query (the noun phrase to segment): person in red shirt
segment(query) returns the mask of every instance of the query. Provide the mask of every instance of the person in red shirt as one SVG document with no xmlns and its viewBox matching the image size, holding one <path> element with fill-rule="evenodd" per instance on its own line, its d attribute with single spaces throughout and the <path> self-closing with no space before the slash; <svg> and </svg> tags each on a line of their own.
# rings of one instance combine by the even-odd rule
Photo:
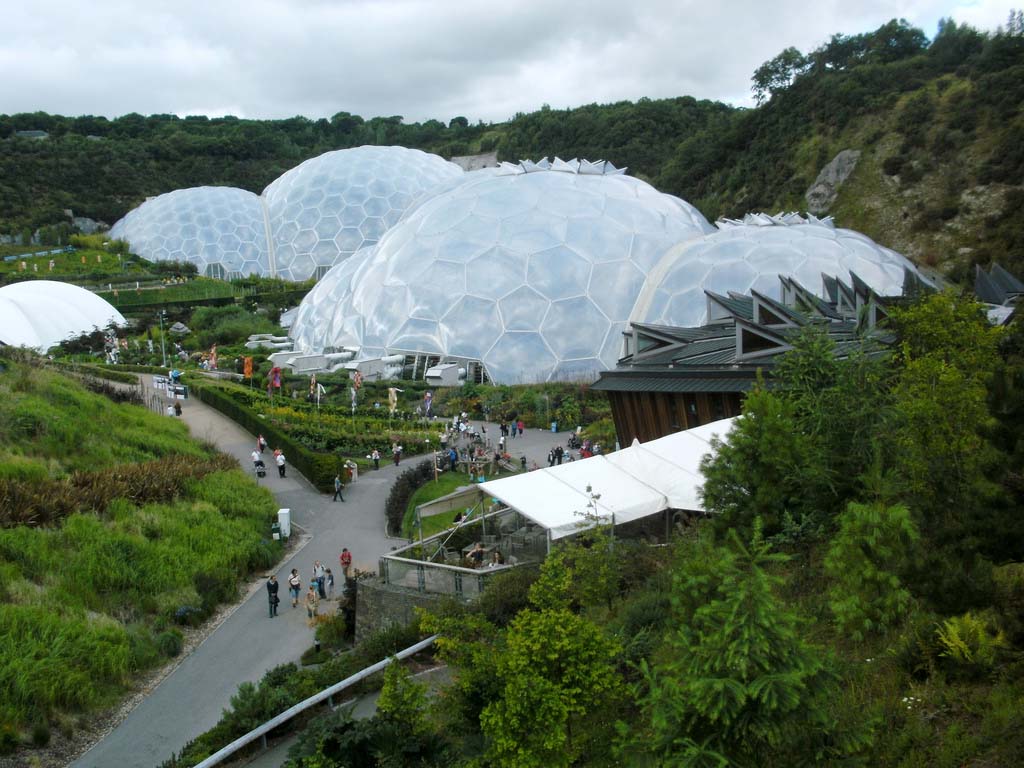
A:
<svg viewBox="0 0 1024 768">
<path fill-rule="evenodd" d="M 339 558 L 343 574 L 346 579 L 349 579 L 352 560 L 352 556 L 347 548 L 343 548 Z"/>
</svg>

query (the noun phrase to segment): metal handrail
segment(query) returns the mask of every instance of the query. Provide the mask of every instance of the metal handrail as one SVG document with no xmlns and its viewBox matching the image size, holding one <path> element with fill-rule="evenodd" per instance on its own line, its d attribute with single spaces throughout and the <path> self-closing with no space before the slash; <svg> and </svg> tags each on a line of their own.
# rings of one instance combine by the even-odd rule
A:
<svg viewBox="0 0 1024 768">
<path fill-rule="evenodd" d="M 258 739 L 262 739 L 266 747 L 266 734 L 311 707 L 331 698 L 346 688 L 383 669 L 395 659 L 401 660 L 413 655 L 431 646 L 438 636 L 433 635 L 345 679 L 294 705 L 280 714 L 224 747 L 198 764 L 195 768 L 210 768 L 219 764 L 225 759 Z"/>
</svg>

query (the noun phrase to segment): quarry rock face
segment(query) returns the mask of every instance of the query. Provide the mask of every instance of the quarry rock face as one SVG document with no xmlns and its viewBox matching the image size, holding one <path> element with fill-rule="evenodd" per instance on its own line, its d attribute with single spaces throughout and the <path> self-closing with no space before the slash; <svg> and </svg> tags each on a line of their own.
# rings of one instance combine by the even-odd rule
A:
<svg viewBox="0 0 1024 768">
<path fill-rule="evenodd" d="M 805 195 L 808 211 L 816 215 L 826 213 L 834 202 L 841 186 L 853 172 L 861 155 L 861 151 L 848 149 L 840 152 L 822 169 L 814 183 L 810 186 Z"/>
</svg>

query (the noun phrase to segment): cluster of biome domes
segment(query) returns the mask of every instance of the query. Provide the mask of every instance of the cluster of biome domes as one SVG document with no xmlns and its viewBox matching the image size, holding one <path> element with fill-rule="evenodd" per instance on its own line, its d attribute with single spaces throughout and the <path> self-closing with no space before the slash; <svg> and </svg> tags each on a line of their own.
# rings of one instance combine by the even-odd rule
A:
<svg viewBox="0 0 1024 768">
<path fill-rule="evenodd" d="M 882 296 L 900 292 L 906 270 L 917 271 L 907 259 L 864 236 L 812 216 L 754 214 L 712 225 L 692 206 L 603 161 L 528 161 L 468 172 L 434 155 L 398 147 L 362 147 L 326 153 L 284 174 L 259 196 L 243 191 L 207 187 L 170 193 L 145 203 L 116 224 L 112 232 L 145 258 L 188 260 L 210 275 L 261 274 L 300 280 L 316 274 L 320 279 L 296 312 L 290 333 L 297 352 L 309 355 L 343 353 L 334 359 L 399 359 L 409 355 L 476 365 L 488 380 L 500 383 L 589 380 L 620 357 L 622 333 L 631 321 L 680 326 L 705 322 L 705 292 L 775 291 L 780 274 L 809 285 L 821 285 L 821 275 L 854 274 Z"/>
</svg>

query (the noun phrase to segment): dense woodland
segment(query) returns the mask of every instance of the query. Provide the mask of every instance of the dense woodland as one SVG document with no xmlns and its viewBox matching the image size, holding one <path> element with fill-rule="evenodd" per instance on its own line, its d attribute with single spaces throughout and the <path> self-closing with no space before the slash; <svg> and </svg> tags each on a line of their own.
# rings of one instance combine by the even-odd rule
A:
<svg viewBox="0 0 1024 768">
<path fill-rule="evenodd" d="M 116 119 L 35 114 L 0 115 L 0 231 L 16 234 L 64 221 L 63 209 L 111 223 L 148 196 L 200 184 L 234 185 L 257 192 L 288 168 L 325 151 L 367 144 L 401 144 L 449 156 L 495 150 L 506 160 L 547 156 L 604 158 L 695 204 L 707 217 L 738 216 L 752 210 L 803 209 L 805 191 L 828 160 L 845 147 L 863 150 L 862 166 L 833 208 L 842 225 L 855 227 L 919 260 L 942 265 L 963 278 L 971 262 L 1024 266 L 1024 233 L 1017 213 L 1024 202 L 1024 84 L 1024 25 L 1015 11 L 1005 27 L 990 35 L 946 19 L 933 39 L 899 19 L 866 34 L 834 35 L 823 47 L 805 54 L 791 47 L 757 69 L 751 80 L 760 106 L 744 110 L 688 97 L 586 106 L 562 111 L 545 107 L 497 125 L 472 124 L 464 117 L 407 124 L 398 116 L 367 119 L 341 111 L 329 119 L 254 120 L 129 114 Z M 19 138 L 16 131 L 47 130 L 48 139 Z"/>
</svg>

